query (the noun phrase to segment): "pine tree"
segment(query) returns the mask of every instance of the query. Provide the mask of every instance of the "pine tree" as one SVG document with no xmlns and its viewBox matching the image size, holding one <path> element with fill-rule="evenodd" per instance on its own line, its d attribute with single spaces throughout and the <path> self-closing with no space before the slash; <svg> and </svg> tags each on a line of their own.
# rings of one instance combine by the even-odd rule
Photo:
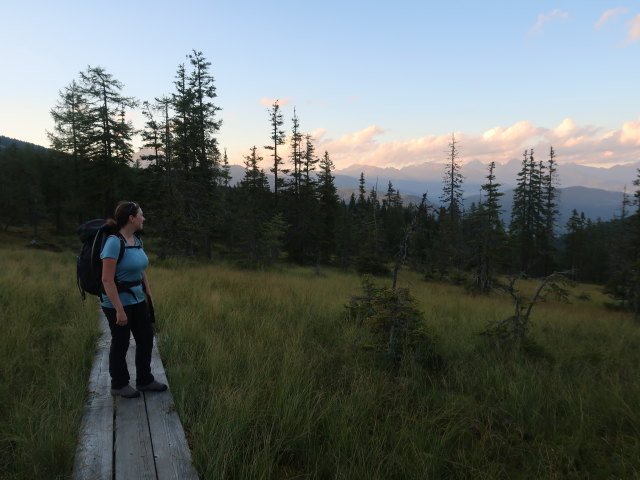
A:
<svg viewBox="0 0 640 480">
<path fill-rule="evenodd" d="M 282 163 L 282 159 L 278 154 L 278 146 L 285 144 L 285 133 L 282 127 L 284 123 L 278 100 L 276 100 L 268 111 L 269 115 L 270 129 L 270 138 L 273 143 L 264 147 L 264 148 L 272 151 L 273 162 L 270 170 L 274 175 L 274 195 L 275 201 L 277 204 L 278 192 L 282 184 L 282 179 L 279 175 Z"/>
<path fill-rule="evenodd" d="M 174 84 L 176 91 L 171 94 L 171 106 L 174 114 L 171 121 L 173 134 L 172 151 L 173 161 L 177 163 L 175 168 L 179 168 L 182 172 L 187 172 L 195 168 L 196 162 L 196 155 L 194 149 L 195 142 L 192 140 L 194 129 L 192 126 L 192 121 L 191 112 L 194 99 L 194 95 L 188 84 L 188 78 L 185 65 L 180 63 L 177 70 Z"/>
<path fill-rule="evenodd" d="M 260 169 L 259 164 L 263 159 L 257 152 L 257 147 L 253 146 L 250 150 L 250 154 L 244 157 L 245 174 L 237 188 L 242 195 L 236 197 L 237 203 L 236 221 L 233 225 L 238 242 L 246 250 L 248 266 L 257 266 L 271 263 L 271 258 L 268 253 L 263 247 L 263 236 L 265 225 L 270 217 L 270 190 L 266 174 Z"/>
<path fill-rule="evenodd" d="M 542 192 L 542 206 L 543 224 L 538 235 L 539 236 L 540 264 L 541 273 L 546 274 L 550 274 L 555 269 L 554 259 L 556 255 L 556 239 L 555 228 L 559 213 L 558 208 L 558 192 L 557 187 L 559 182 L 558 177 L 555 151 L 551 145 L 547 164 L 543 169 L 541 165 L 541 172 L 547 171 L 542 174 L 541 182 Z"/>
<path fill-rule="evenodd" d="M 446 210 L 452 224 L 459 222 L 462 211 L 462 197 L 463 193 L 462 189 L 463 177 L 461 173 L 461 165 L 458 160 L 459 156 L 458 142 L 456 140 L 453 133 L 449 145 L 449 149 L 448 158 L 443 179 L 443 192 L 440 199 Z"/>
<path fill-rule="evenodd" d="M 290 157 L 293 168 L 293 172 L 291 175 L 291 183 L 289 187 L 296 199 L 299 199 L 300 193 L 300 187 L 302 175 L 302 140 L 303 136 L 300 130 L 300 126 L 295 107 L 292 119 L 292 131 L 290 145 Z"/>
<path fill-rule="evenodd" d="M 310 177 L 310 173 L 316 170 L 316 165 L 320 160 L 315 155 L 315 147 L 313 143 L 312 136 L 309 134 L 305 134 L 305 148 L 303 156 L 304 176 L 304 180 L 307 185 L 314 183 Z"/>
<path fill-rule="evenodd" d="M 511 220 L 509 230 L 515 256 L 515 268 L 525 273 L 532 273 L 536 255 L 536 235 L 542 223 L 541 200 L 541 180 L 539 166 L 535 161 L 533 150 L 524 150 L 522 166 L 517 178 L 517 185 L 514 193 Z"/>
<path fill-rule="evenodd" d="M 504 194 L 499 191 L 500 184 L 495 182 L 495 162 L 491 162 L 488 169 L 487 182 L 481 186 L 482 200 L 475 213 L 470 215 L 472 222 L 474 234 L 468 236 L 474 254 L 472 258 L 472 266 L 474 273 L 474 287 L 483 292 L 489 292 L 493 287 L 494 277 L 500 265 L 504 263 L 502 259 L 506 244 L 506 236 L 503 223 L 500 215 L 501 211 L 500 198 Z"/>
<path fill-rule="evenodd" d="M 219 152 L 216 135 L 220 129 L 222 121 L 216 119 L 216 115 L 220 108 L 214 104 L 213 100 L 217 97 L 213 76 L 209 72 L 211 63 L 206 60 L 201 52 L 193 50 L 193 53 L 188 55 L 192 70 L 188 80 L 191 97 L 193 101 L 190 109 L 191 123 L 193 128 L 192 139 L 194 143 L 193 147 L 196 157 L 196 163 L 199 168 L 199 174 L 209 176 L 212 183 L 216 182 L 219 176 Z"/>
<path fill-rule="evenodd" d="M 334 165 L 327 151 L 326 150 L 319 164 L 320 170 L 318 174 L 318 184 L 317 188 L 319 201 L 320 223 L 319 243 L 320 257 L 320 262 L 329 263 L 332 256 L 336 251 L 336 232 L 339 218 L 339 199 L 335 185 L 333 173 Z"/>
<path fill-rule="evenodd" d="M 443 178 L 443 192 L 440 198 L 442 205 L 439 216 L 437 248 L 440 253 L 437 258 L 437 269 L 443 276 L 452 271 L 458 272 L 462 267 L 463 252 L 462 223 L 462 214 L 463 210 L 462 201 L 462 187 L 463 177 L 461 173 L 461 165 L 458 159 L 459 155 L 458 143 L 452 133 L 445 170 Z"/>
</svg>

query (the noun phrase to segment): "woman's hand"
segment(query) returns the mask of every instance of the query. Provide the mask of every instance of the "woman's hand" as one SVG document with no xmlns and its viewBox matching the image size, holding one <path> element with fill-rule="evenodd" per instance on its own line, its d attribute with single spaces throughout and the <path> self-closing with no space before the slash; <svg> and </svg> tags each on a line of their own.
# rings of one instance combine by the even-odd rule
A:
<svg viewBox="0 0 640 480">
<path fill-rule="evenodd" d="M 122 311 L 117 311 L 116 314 L 116 325 L 120 326 L 124 326 L 128 324 L 128 319 L 126 314 L 123 309 Z"/>
</svg>

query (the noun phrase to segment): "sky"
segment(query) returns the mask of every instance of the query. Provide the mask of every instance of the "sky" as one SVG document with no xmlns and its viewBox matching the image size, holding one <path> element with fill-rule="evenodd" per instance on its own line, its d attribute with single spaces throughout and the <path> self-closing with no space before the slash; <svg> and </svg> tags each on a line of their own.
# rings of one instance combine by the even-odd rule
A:
<svg viewBox="0 0 640 480">
<path fill-rule="evenodd" d="M 322 2 L 268 1 L 125 1 L 61 0 L 57 1 L 1 0 L 3 19 L 0 31 L 0 135 L 48 146 L 46 131 L 53 128 L 50 112 L 61 90 L 89 66 L 100 66 L 124 84 L 123 94 L 145 100 L 172 93 L 175 71 L 194 48 L 211 61 L 222 127 L 217 137 L 233 164 L 240 164 L 251 146 L 269 144 L 268 106 L 277 98 L 284 111 L 286 132 L 290 131 L 294 106 L 303 132 L 312 134 L 319 154 L 327 150 L 339 169 L 356 163 L 396 168 L 426 162 L 444 162 L 452 134 L 458 142 L 461 160 L 505 163 L 531 147 L 543 158 L 553 145 L 558 162 L 606 166 L 640 161 L 640 1 L 460 1 L 456 2 L 328 0 Z M 137 127 L 142 127 L 142 115 L 134 110 L 128 114 Z"/>
</svg>

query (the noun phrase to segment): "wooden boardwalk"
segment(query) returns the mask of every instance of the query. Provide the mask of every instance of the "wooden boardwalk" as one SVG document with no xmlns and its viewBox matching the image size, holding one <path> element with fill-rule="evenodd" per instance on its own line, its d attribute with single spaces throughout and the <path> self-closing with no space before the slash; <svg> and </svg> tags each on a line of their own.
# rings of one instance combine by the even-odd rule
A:
<svg viewBox="0 0 640 480">
<path fill-rule="evenodd" d="M 74 463 L 73 480 L 197 480 L 198 476 L 191 462 L 191 456 L 182 425 L 175 409 L 170 389 L 164 392 L 141 392 L 140 398 L 130 399 L 111 396 L 108 364 L 110 333 L 106 319 L 100 311 L 101 318 L 100 323 L 102 332 L 89 381 L 89 398 L 86 405 Z M 155 342 L 152 357 L 152 373 L 159 382 L 168 383 Z M 127 358 L 132 385 L 135 385 L 134 342 L 132 338 Z"/>
</svg>

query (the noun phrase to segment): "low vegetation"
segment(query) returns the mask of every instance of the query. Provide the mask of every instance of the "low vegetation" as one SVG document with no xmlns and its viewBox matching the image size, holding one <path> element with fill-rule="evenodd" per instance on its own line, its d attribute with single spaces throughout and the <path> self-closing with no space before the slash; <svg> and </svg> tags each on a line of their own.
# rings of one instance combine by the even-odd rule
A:
<svg viewBox="0 0 640 480">
<path fill-rule="evenodd" d="M 97 339 L 96 308 L 82 304 L 75 283 L 75 257 L 71 252 L 55 253 L 34 249 L 4 247 L 0 251 L 0 316 L 2 320 L 2 334 L 0 338 L 0 477 L 4 480 L 63 479 L 70 475 L 87 389 L 87 384 Z"/>
<path fill-rule="evenodd" d="M 390 369 L 376 345 L 376 332 L 348 319 L 346 307 L 352 294 L 361 292 L 359 278 L 329 270 L 319 277 L 309 269 L 292 269 L 280 272 L 241 272 L 220 267 L 156 268 L 152 271 L 158 296 L 160 346 L 180 414 L 187 430 L 197 468 L 207 478 L 633 478 L 640 474 L 640 419 L 635 407 L 640 390 L 637 372 L 640 365 L 640 335 L 637 325 L 625 314 L 608 311 L 602 306 L 605 299 L 596 287 L 576 286 L 568 303 L 540 302 L 531 316 L 529 333 L 540 348 L 532 352 L 498 350 L 480 334 L 488 323 L 509 317 L 514 309 L 508 294 L 474 297 L 464 294 L 461 287 L 426 282 L 407 272 L 402 274 L 424 316 L 424 328 L 434 340 L 441 363 L 424 367 L 408 356 L 398 368 Z M 519 286 L 530 297 L 539 284 L 530 280 Z"/>
<path fill-rule="evenodd" d="M 640 416 L 635 406 L 640 395 L 640 331 L 628 313 L 607 310 L 600 288 L 583 284 L 569 289 L 569 303 L 539 301 L 531 314 L 528 333 L 538 346 L 535 352 L 497 349 L 480 334 L 489 324 L 512 316 L 513 302 L 507 293 L 472 297 L 461 287 L 425 281 L 415 273 L 401 271 L 398 288 L 411 291 L 412 306 L 439 362 L 421 362 L 410 354 L 389 366 L 388 353 L 379 348 L 380 331 L 350 317 L 347 307 L 353 295 L 362 295 L 361 280 L 354 274 L 294 267 L 271 271 L 241 271 L 232 268 L 154 260 L 150 273 L 157 299 L 157 335 L 171 388 L 192 449 L 194 461 L 203 478 L 485 478 L 634 478 L 640 475 Z M 0 341 L 2 360 L 0 391 L 0 469 L 3 479 L 64 478 L 70 475 L 97 332 L 94 308 L 81 304 L 73 283 L 74 254 L 3 247 L 0 256 L 0 302 L 5 330 Z M 529 299 L 539 282 L 521 281 L 518 289 Z M 389 280 L 376 280 L 369 292 L 384 292 Z"/>
</svg>

